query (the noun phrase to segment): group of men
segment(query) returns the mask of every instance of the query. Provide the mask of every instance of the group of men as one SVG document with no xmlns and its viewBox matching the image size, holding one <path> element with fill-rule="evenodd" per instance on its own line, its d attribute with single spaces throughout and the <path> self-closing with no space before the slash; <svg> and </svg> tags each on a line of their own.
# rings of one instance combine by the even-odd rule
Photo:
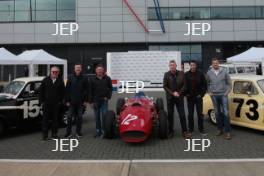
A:
<svg viewBox="0 0 264 176">
<path fill-rule="evenodd" d="M 227 97 L 231 87 L 231 82 L 229 74 L 224 69 L 219 66 L 219 60 L 215 58 L 212 61 L 212 66 L 205 75 L 198 70 L 196 61 L 190 61 L 190 71 L 185 73 L 176 69 L 177 65 L 174 60 L 170 61 L 169 66 L 170 70 L 164 74 L 163 86 L 166 93 L 169 128 L 169 137 L 173 137 L 174 133 L 174 107 L 176 106 L 179 115 L 183 138 L 190 138 L 194 130 L 194 108 L 196 107 L 198 123 L 198 129 L 201 134 L 206 135 L 204 128 L 202 111 L 203 107 L 203 98 L 207 91 L 210 95 L 215 109 L 217 125 L 217 137 L 225 133 L 225 139 L 231 140 L 230 127 L 230 120 L 228 114 L 228 101 Z M 82 74 L 82 64 L 75 64 L 74 69 L 74 75 L 69 77 L 65 86 L 64 81 L 59 76 L 59 68 L 55 66 L 51 68 L 51 74 L 43 80 L 40 89 L 40 103 L 43 109 L 43 118 L 42 125 L 43 141 L 48 139 L 49 120 L 52 120 L 51 135 L 52 138 L 58 138 L 58 119 L 60 107 L 64 102 L 68 107 L 67 126 L 64 138 L 68 138 L 72 136 L 72 127 L 73 117 L 75 117 L 76 125 L 76 135 L 79 139 L 83 136 L 82 131 L 83 113 L 85 107 L 89 104 L 94 109 L 96 125 L 96 132 L 94 137 L 99 137 L 103 136 L 102 119 L 108 108 L 108 102 L 112 95 L 112 82 L 110 77 L 106 75 L 104 65 L 98 65 L 95 70 L 96 76 L 89 80 Z M 188 129 L 186 122 L 184 100 L 186 96 L 188 107 Z"/>
<path fill-rule="evenodd" d="M 206 75 L 197 69 L 197 64 L 194 60 L 190 62 L 190 70 L 185 73 L 176 69 L 177 65 L 174 60 L 170 61 L 169 66 L 170 70 L 164 74 L 163 86 L 166 93 L 167 103 L 168 116 L 169 128 L 169 137 L 173 137 L 174 133 L 174 106 L 176 106 L 179 115 L 182 132 L 182 136 L 185 138 L 190 138 L 194 130 L 194 107 L 196 107 L 198 123 L 198 127 L 199 131 L 202 135 L 207 135 L 204 129 L 203 120 L 203 116 L 202 112 L 203 106 L 203 98 L 207 91 L 210 96 L 214 106 L 216 116 L 217 126 L 217 131 L 216 135 L 219 136 L 225 133 L 225 139 L 230 140 L 231 136 L 230 131 L 231 131 L 229 115 L 228 110 L 228 94 L 231 89 L 231 80 L 229 75 L 224 68 L 219 67 L 219 60 L 216 58 L 212 58 L 212 67 L 208 71 Z M 188 115 L 188 130 L 187 127 L 185 112 L 184 101 L 184 97 L 188 98 L 187 99 Z"/>
<path fill-rule="evenodd" d="M 51 119 L 51 138 L 58 139 L 58 119 L 61 107 L 64 102 L 68 106 L 67 123 L 66 132 L 64 137 L 69 138 L 72 136 L 72 127 L 73 117 L 75 117 L 76 129 L 76 137 L 80 138 L 83 136 L 82 131 L 83 116 L 84 108 L 89 104 L 94 109 L 96 122 L 96 133 L 94 137 L 100 137 L 103 135 L 102 122 L 103 114 L 107 111 L 108 105 L 108 101 L 112 95 L 112 82 L 110 77 L 105 74 L 105 69 L 103 65 L 97 65 L 95 70 L 96 76 L 90 80 L 82 74 L 82 64 L 74 64 L 74 74 L 68 78 L 67 82 L 65 87 L 64 81 L 59 76 L 59 68 L 55 66 L 51 68 L 50 75 L 43 80 L 40 89 L 40 95 L 39 100 L 41 105 L 43 109 L 42 132 L 43 136 L 42 137 L 43 141 L 48 139 L 48 133 Z"/>
</svg>

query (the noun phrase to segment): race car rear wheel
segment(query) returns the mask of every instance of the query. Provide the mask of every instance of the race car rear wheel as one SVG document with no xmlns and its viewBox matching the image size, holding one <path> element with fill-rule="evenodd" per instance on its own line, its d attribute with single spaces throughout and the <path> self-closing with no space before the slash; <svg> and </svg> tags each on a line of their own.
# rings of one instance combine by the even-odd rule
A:
<svg viewBox="0 0 264 176">
<path fill-rule="evenodd" d="M 208 115 L 212 123 L 216 124 L 217 122 L 216 123 L 216 118 L 215 111 L 213 110 L 209 110 Z"/>
<path fill-rule="evenodd" d="M 116 114 L 119 115 L 120 115 L 120 114 L 122 110 L 122 108 L 125 104 L 125 99 L 123 98 L 118 98 L 116 105 Z"/>
<path fill-rule="evenodd" d="M 161 139 L 165 139 L 168 138 L 168 121 L 167 114 L 164 110 L 160 110 L 159 115 L 159 135 Z"/>
<path fill-rule="evenodd" d="M 103 122 L 104 136 L 102 137 L 110 139 L 114 137 L 115 127 L 115 113 L 112 111 L 107 111 L 103 118 Z"/>
<path fill-rule="evenodd" d="M 156 103 L 156 108 L 158 112 L 162 110 L 164 110 L 164 106 L 163 99 L 161 98 L 157 98 Z"/>
</svg>

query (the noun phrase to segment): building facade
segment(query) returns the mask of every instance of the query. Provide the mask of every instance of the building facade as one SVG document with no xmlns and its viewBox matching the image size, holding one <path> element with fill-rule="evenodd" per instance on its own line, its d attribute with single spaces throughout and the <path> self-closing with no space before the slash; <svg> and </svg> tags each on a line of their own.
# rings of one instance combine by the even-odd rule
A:
<svg viewBox="0 0 264 176">
<path fill-rule="evenodd" d="M 182 51 L 182 61 L 197 60 L 204 70 L 208 68 L 212 57 L 218 57 L 223 60 L 228 57 L 241 52 L 253 46 L 264 46 L 264 0 L 75 0 L 0 0 L 0 45 L 7 48 L 14 53 L 18 54 L 28 49 L 36 49 L 41 48 L 58 57 L 68 59 L 69 67 L 69 72 L 74 62 L 80 62 L 84 64 L 86 73 L 93 73 L 94 66 L 99 63 L 105 63 L 106 52 L 141 50 L 151 50 Z M 71 35 L 54 35 L 56 28 L 54 23 L 78 23 L 80 29 Z M 205 32 L 204 35 L 185 35 L 188 31 L 188 27 L 186 23 L 196 23 L 199 29 L 199 24 L 206 23 L 210 25 L 210 30 Z M 198 28 L 196 32 L 201 34 Z"/>
</svg>

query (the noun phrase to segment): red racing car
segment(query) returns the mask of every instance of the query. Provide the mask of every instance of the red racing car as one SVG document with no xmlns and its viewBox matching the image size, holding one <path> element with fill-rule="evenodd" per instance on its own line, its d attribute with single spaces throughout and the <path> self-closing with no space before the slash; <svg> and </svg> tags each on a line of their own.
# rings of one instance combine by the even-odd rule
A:
<svg viewBox="0 0 264 176">
<path fill-rule="evenodd" d="M 158 130 L 160 138 L 164 139 L 168 137 L 168 123 L 167 114 L 164 110 L 163 99 L 158 97 L 155 104 L 153 100 L 154 99 L 147 97 L 143 92 L 139 92 L 133 97 L 128 99 L 123 98 L 119 98 L 117 102 L 116 109 L 116 116 L 113 111 L 109 111 L 105 114 L 103 122 L 104 134 L 104 138 L 113 138 L 116 132 L 126 142 L 136 143 L 137 142 L 143 142 L 149 137 L 152 132 L 154 127 L 158 127 Z"/>
</svg>

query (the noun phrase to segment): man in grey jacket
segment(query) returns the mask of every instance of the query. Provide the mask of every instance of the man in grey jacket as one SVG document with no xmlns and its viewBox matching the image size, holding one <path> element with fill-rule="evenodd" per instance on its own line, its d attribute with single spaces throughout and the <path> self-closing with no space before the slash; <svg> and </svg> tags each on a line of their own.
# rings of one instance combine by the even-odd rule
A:
<svg viewBox="0 0 264 176">
<path fill-rule="evenodd" d="M 216 135 L 219 136 L 223 134 L 223 130 L 224 128 L 225 135 L 225 139 L 230 140 L 231 136 L 230 131 L 231 131 L 229 115 L 228 108 L 228 95 L 231 89 L 231 80 L 229 75 L 225 69 L 220 67 L 219 65 L 219 61 L 217 58 L 213 58 L 212 61 L 212 68 L 208 70 L 207 74 L 208 82 L 208 92 L 211 97 L 214 106 L 217 124 L 217 128 L 218 130 Z"/>
</svg>

